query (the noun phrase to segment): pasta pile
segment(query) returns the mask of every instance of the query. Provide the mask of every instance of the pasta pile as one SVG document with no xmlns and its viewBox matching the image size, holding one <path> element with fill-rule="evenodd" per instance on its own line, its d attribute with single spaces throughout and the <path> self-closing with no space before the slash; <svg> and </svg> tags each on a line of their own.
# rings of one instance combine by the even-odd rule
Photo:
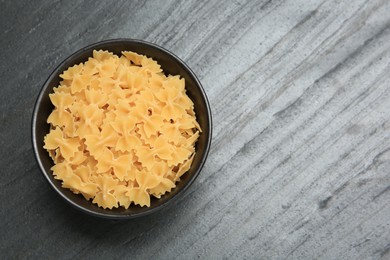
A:
<svg viewBox="0 0 390 260">
<path fill-rule="evenodd" d="M 85 62 L 69 68 L 60 75 L 62 81 L 49 97 L 55 108 L 46 121 L 51 125 L 50 131 L 44 138 L 44 147 L 49 153 L 55 164 L 52 169 L 55 178 L 62 181 L 62 186 L 84 197 L 101 207 L 111 209 L 121 206 L 127 208 L 132 204 L 150 207 L 150 195 L 159 198 L 173 189 L 181 176 L 189 170 L 195 154 L 195 144 L 202 130 L 196 120 L 193 103 L 186 94 L 184 79 L 177 76 L 165 76 L 159 64 L 150 58 L 130 51 L 123 51 L 121 58 L 108 51 L 93 51 L 93 56 Z"/>
</svg>

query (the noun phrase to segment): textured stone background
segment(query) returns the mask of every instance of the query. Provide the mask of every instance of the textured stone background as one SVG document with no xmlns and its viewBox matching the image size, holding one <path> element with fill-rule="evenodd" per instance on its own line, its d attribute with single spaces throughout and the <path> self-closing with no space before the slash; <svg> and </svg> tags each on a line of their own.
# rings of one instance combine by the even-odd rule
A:
<svg viewBox="0 0 390 260">
<path fill-rule="evenodd" d="M 267 259 L 390 259 L 390 1 L 320 1 L 293 0 L 279 1 L 60 1 L 36 0 L 2 1 L 0 5 L 0 91 L 1 121 L 0 228 L 0 258 L 80 258 L 191 259 L 195 258 L 220 259 L 262 258 Z M 137 38 L 157 43 L 181 57 L 198 75 L 209 97 L 214 117 L 213 143 L 209 158 L 200 176 L 183 197 L 168 208 L 151 216 L 129 221 L 110 221 L 89 217 L 72 209 L 51 189 L 42 176 L 34 159 L 30 139 L 30 122 L 34 102 L 43 83 L 55 66 L 66 57 L 85 45 L 101 40 L 118 37 Z"/>
</svg>

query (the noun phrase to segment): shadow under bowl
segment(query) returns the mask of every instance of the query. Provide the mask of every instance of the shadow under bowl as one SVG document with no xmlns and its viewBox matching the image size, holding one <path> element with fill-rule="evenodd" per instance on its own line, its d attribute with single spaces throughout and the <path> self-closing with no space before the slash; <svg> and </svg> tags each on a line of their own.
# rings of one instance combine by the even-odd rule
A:
<svg viewBox="0 0 390 260">
<path fill-rule="evenodd" d="M 94 216 L 112 219 L 128 219 L 146 215 L 157 211 L 166 206 L 175 199 L 183 195 L 185 190 L 191 185 L 200 172 L 206 160 L 210 147 L 212 135 L 212 123 L 210 106 L 204 90 L 196 76 L 187 65 L 172 53 L 154 44 L 139 40 L 127 39 L 113 39 L 96 43 L 83 48 L 73 54 L 63 61 L 52 73 L 44 84 L 39 94 L 33 111 L 32 124 L 32 141 L 34 153 L 40 168 L 44 176 L 57 193 L 69 203 L 73 206 L 81 211 Z M 53 88 L 58 86 L 60 82 L 60 74 L 68 68 L 74 65 L 87 61 L 92 55 L 93 50 L 107 50 L 120 56 L 122 51 L 131 51 L 148 56 L 158 62 L 166 75 L 180 75 L 185 81 L 187 94 L 193 102 L 197 120 L 203 130 L 196 144 L 196 153 L 193 162 L 189 171 L 182 176 L 180 181 L 176 183 L 176 187 L 169 193 L 161 197 L 161 199 L 152 198 L 150 207 L 143 207 L 132 205 L 127 209 L 121 207 L 110 210 L 101 208 L 86 199 L 80 195 L 75 194 L 69 190 L 61 187 L 61 181 L 55 179 L 50 168 L 55 165 L 44 148 L 44 136 L 49 132 L 50 127 L 46 120 L 54 108 L 49 98 L 49 94 L 53 92 Z"/>
</svg>

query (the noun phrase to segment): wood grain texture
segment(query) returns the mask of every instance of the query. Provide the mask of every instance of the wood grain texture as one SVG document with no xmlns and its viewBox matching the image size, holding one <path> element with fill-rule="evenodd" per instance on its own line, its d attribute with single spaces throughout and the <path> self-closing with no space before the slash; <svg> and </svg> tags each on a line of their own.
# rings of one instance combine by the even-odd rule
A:
<svg viewBox="0 0 390 260">
<path fill-rule="evenodd" d="M 0 16 L 0 74 L 2 82 L 0 100 L 1 117 L 0 140 L 1 150 L 0 201 L 0 258 L 66 258 L 109 259 L 113 258 L 164 259 L 390 259 L 390 2 L 386 0 L 324 1 L 285 0 L 241 1 L 67 1 L 17 1 L 1 1 Z M 199 77 L 209 97 L 213 112 L 214 130 L 212 149 L 202 173 L 184 196 L 168 208 L 150 216 L 129 221 L 109 221 L 89 217 L 72 209 L 59 198 L 44 180 L 34 159 L 30 139 L 30 124 L 33 105 L 42 84 L 56 65 L 79 48 L 100 40 L 119 37 L 135 38 L 154 42 L 172 51 L 184 60 Z"/>
</svg>

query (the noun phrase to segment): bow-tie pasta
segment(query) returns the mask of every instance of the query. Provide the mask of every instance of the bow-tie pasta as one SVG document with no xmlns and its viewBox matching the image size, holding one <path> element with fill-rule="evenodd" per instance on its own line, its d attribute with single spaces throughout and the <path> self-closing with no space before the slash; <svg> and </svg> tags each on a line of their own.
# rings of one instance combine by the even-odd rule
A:
<svg viewBox="0 0 390 260">
<path fill-rule="evenodd" d="M 51 127 L 50 131 L 44 138 L 45 147 L 55 164 L 52 168 L 55 178 L 62 181 L 62 186 L 104 208 L 110 209 L 120 207 L 128 208 L 132 204 L 150 207 L 150 196 L 159 198 L 174 188 L 182 175 L 189 170 L 195 154 L 195 144 L 201 131 L 194 112 L 194 104 L 186 94 L 184 79 L 179 76 L 165 75 L 157 62 L 152 59 L 134 52 L 124 51 L 121 57 L 107 51 L 93 51 L 93 56 L 85 62 L 69 68 L 60 75 L 62 81 L 50 96 L 54 109 L 47 120 Z"/>
</svg>

